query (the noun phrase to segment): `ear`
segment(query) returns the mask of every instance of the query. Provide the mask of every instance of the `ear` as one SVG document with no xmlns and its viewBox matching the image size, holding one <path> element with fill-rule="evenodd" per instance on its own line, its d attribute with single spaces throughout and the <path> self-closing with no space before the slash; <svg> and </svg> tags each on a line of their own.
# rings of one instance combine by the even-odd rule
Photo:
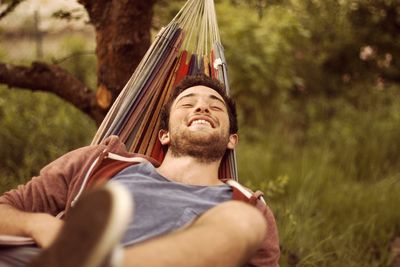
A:
<svg viewBox="0 0 400 267">
<path fill-rule="evenodd" d="M 239 140 L 239 138 L 237 134 L 230 134 L 229 139 L 229 143 L 228 141 L 227 148 L 230 149 L 234 149 L 236 146 Z"/>
<path fill-rule="evenodd" d="M 162 145 L 169 145 L 170 143 L 170 141 L 169 132 L 166 130 L 161 129 L 158 134 L 159 141 L 160 141 Z"/>
</svg>

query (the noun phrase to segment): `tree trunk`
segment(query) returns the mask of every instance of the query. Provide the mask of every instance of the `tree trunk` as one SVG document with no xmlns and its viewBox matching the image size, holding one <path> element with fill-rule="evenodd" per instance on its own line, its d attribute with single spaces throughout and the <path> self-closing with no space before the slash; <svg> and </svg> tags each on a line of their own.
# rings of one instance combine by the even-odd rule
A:
<svg viewBox="0 0 400 267">
<path fill-rule="evenodd" d="M 150 32 L 153 10 L 154 1 L 150 0 L 143 1 L 137 0 L 82 0 L 80 1 L 88 11 L 91 22 L 95 26 L 97 47 L 96 52 L 98 61 L 97 66 L 98 87 L 97 102 L 106 112 L 119 93 L 123 88 L 148 48 L 151 40 Z"/>
</svg>

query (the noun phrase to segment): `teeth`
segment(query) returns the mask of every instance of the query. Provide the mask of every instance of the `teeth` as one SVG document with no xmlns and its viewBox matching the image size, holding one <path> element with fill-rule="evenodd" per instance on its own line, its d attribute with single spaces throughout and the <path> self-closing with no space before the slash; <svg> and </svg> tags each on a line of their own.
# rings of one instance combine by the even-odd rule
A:
<svg viewBox="0 0 400 267">
<path fill-rule="evenodd" d="M 209 125 L 211 128 L 211 125 L 208 121 L 204 120 L 194 120 L 191 124 L 191 125 L 200 124 Z"/>
</svg>

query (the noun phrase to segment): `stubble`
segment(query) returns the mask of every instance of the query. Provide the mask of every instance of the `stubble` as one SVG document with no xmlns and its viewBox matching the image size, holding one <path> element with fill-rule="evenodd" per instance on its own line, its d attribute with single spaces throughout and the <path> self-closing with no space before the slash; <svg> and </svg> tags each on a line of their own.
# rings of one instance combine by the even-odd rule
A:
<svg viewBox="0 0 400 267">
<path fill-rule="evenodd" d="M 216 132 L 208 135 L 202 133 L 187 131 L 180 131 L 176 129 L 171 132 L 171 142 L 170 147 L 172 156 L 177 157 L 188 156 L 196 158 L 199 162 L 204 163 L 209 163 L 214 162 L 220 160 L 224 156 L 227 146 L 229 139 L 229 133 L 225 134 L 220 133 Z"/>
</svg>

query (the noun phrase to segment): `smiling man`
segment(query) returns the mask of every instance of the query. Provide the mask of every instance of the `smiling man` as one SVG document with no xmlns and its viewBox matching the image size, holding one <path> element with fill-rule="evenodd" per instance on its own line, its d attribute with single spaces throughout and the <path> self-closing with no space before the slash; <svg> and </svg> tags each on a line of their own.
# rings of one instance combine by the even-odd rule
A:
<svg viewBox="0 0 400 267">
<path fill-rule="evenodd" d="M 203 185 L 211 185 L 217 183 L 222 183 L 218 178 L 218 169 L 222 159 L 227 149 L 234 149 L 238 141 L 236 111 L 234 103 L 226 94 L 221 84 L 204 76 L 186 78 L 176 88 L 170 99 L 164 106 L 161 116 L 161 129 L 159 133 L 159 138 L 162 144 L 168 147 L 167 154 L 158 171 L 167 174 L 178 164 L 186 165 L 190 168 L 184 171 L 180 170 L 176 174 L 168 175 L 175 178 L 182 175 L 188 177 L 193 176 L 191 183 L 197 184 L 204 183 Z M 192 169 L 193 163 L 202 166 L 198 169 Z M 189 176 L 189 174 L 194 171 L 200 172 Z M 207 173 L 203 172 L 207 169 Z"/>
<path fill-rule="evenodd" d="M 171 97 L 162 110 L 159 140 L 166 150 L 166 155 L 161 165 L 141 155 L 128 153 L 117 137 L 111 137 L 101 145 L 82 148 L 69 153 L 45 167 L 38 176 L 25 185 L 6 193 L 0 197 L 0 234 L 27 236 L 32 237 L 40 248 L 23 248 L 6 252 L 2 266 L 25 266 L 33 259 L 30 266 L 82 266 L 87 267 L 104 266 L 117 242 L 124 248 L 120 254 L 125 266 L 278 266 L 279 248 L 276 225 L 271 211 L 264 203 L 259 192 L 252 193 L 235 182 L 218 178 L 218 168 L 227 149 L 234 149 L 238 141 L 235 105 L 227 95 L 219 82 L 204 76 L 188 76 L 176 87 Z M 109 181 L 106 186 L 91 191 L 86 189 Z M 65 222 L 53 216 L 62 212 Z"/>
<path fill-rule="evenodd" d="M 171 125 L 163 124 L 163 128 L 160 132 L 160 139 L 163 145 L 167 145 L 172 142 L 170 148 L 171 155 L 175 158 L 182 156 L 190 156 L 201 162 L 219 164 L 227 149 L 233 149 L 238 141 L 236 121 L 232 120 L 232 129 L 229 128 L 230 123 L 229 116 L 234 116 L 232 104 L 229 111 L 222 96 L 214 89 L 201 85 L 191 87 L 180 94 L 175 100 L 169 107 L 171 113 L 169 118 L 163 120 Z M 164 114 L 169 114 L 166 110 Z M 176 93 L 181 92 L 178 89 Z M 171 140 L 170 136 L 174 137 Z"/>
</svg>

